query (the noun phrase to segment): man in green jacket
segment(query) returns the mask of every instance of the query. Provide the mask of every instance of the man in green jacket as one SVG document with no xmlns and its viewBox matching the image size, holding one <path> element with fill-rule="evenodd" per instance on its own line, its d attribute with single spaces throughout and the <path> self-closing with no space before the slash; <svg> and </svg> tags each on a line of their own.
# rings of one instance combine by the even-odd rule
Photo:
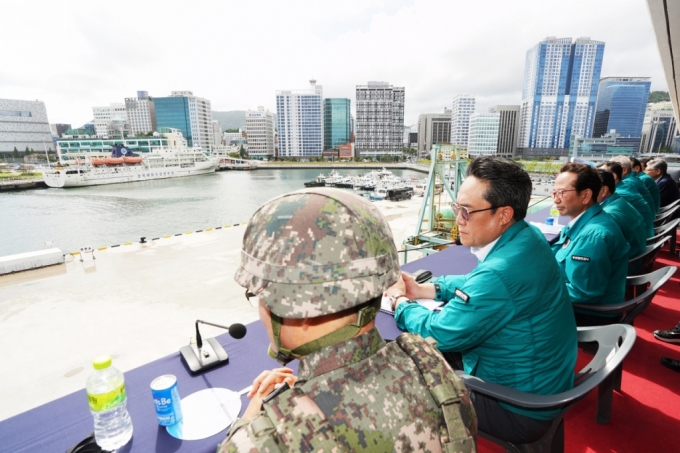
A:
<svg viewBox="0 0 680 453">
<path fill-rule="evenodd" d="M 612 304 L 623 303 L 628 265 L 628 254 L 630 247 L 617 224 L 602 208 L 597 202 L 597 196 L 600 192 L 601 182 L 596 169 L 584 164 L 568 163 L 561 168 L 555 182 L 553 196 L 557 209 L 562 216 L 567 216 L 572 219 L 562 231 L 560 238 L 552 247 L 556 260 L 566 278 L 571 303 L 586 304 Z M 617 318 L 598 316 L 577 310 L 575 314 L 577 325 L 581 326 L 611 324 Z"/>
<path fill-rule="evenodd" d="M 641 180 L 648 190 L 653 200 L 654 206 L 653 211 L 655 215 L 658 214 L 660 207 L 660 194 L 658 186 L 653 178 L 645 173 L 644 169 L 647 162 L 652 159 L 646 158 L 641 160 L 631 157 L 632 173 Z M 645 164 L 641 163 L 644 159 Z"/>
<path fill-rule="evenodd" d="M 621 164 L 622 170 L 622 177 L 621 179 L 622 185 L 634 188 L 643 198 L 648 205 L 653 215 L 656 216 L 655 204 L 652 196 L 643 181 L 636 177 L 632 169 L 632 164 L 629 157 L 619 155 L 612 158 L 611 161 Z"/>
<path fill-rule="evenodd" d="M 650 206 L 642 197 L 639 193 L 632 185 L 622 183 L 622 168 L 619 163 L 610 161 L 602 164 L 602 168 L 612 173 L 616 182 L 616 192 L 633 206 L 641 215 L 645 222 L 645 233 L 648 238 L 654 236 L 654 224 L 655 216 Z"/>
<path fill-rule="evenodd" d="M 645 233 L 644 220 L 640 214 L 624 199 L 616 193 L 616 189 L 615 180 L 613 174 L 603 169 L 597 169 L 598 173 L 602 182 L 602 186 L 597 200 L 604 211 L 611 216 L 620 228 L 624 236 L 630 247 L 628 255 L 629 260 L 640 255 L 646 251 L 646 241 L 647 237 Z"/>
<path fill-rule="evenodd" d="M 572 388 L 577 346 L 577 335 L 573 313 L 564 280 L 543 235 L 537 229 L 524 221 L 531 193 L 531 180 L 527 173 L 514 162 L 492 157 L 480 157 L 471 162 L 456 201 L 452 206 L 456 216 L 462 244 L 469 247 L 479 260 L 478 266 L 468 275 L 451 275 L 439 277 L 432 283 L 419 284 L 406 274 L 385 293 L 392 298 L 395 318 L 399 328 L 436 340 L 441 351 L 461 353 L 463 371 L 485 380 L 526 392 L 545 395 L 559 393 Z M 471 392 L 480 430 L 507 441 L 522 443 L 534 441 L 546 432 L 557 411 L 551 410 L 528 410 L 497 401 L 478 393 Z M 408 303 L 415 299 L 433 299 L 446 302 L 440 312 L 433 312 L 418 304 Z"/>
</svg>

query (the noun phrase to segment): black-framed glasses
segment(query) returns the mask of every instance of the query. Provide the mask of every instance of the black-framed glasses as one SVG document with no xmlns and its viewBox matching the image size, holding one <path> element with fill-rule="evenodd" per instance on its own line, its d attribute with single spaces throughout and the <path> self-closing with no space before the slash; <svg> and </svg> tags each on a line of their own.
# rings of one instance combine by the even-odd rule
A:
<svg viewBox="0 0 680 453">
<path fill-rule="evenodd" d="M 259 296 L 253 293 L 248 290 L 245 291 L 245 296 L 248 301 L 253 308 L 259 308 Z"/>
<path fill-rule="evenodd" d="M 487 208 L 470 211 L 467 207 L 459 205 L 458 203 L 451 203 L 452 210 L 454 217 L 459 217 L 466 222 L 469 221 L 469 216 L 474 213 L 496 209 L 498 208 L 494 206 Z"/>
<path fill-rule="evenodd" d="M 551 195 L 553 199 L 557 198 L 562 199 L 564 195 L 564 193 L 573 191 L 577 191 L 577 189 L 562 189 L 558 190 L 553 190 L 551 193 Z"/>
</svg>

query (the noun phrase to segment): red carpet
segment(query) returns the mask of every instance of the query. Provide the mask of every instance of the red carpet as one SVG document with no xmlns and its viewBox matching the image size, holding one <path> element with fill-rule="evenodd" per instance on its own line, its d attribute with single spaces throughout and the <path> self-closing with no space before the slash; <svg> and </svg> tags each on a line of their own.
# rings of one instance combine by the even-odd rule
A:
<svg viewBox="0 0 680 453">
<path fill-rule="evenodd" d="M 652 303 L 635 321 L 637 336 L 636 343 L 624 362 L 621 394 L 615 391 L 610 424 L 601 426 L 595 422 L 597 398 L 597 390 L 593 391 L 570 411 L 565 418 L 565 453 L 605 452 L 610 453 L 680 452 L 680 374 L 661 365 L 660 358 L 664 356 L 680 360 L 680 346 L 659 341 L 654 338 L 652 331 L 659 329 L 670 329 L 680 321 L 680 270 L 657 294 Z M 680 266 L 679 256 L 671 257 L 667 244 L 657 258 L 655 268 L 667 266 Z M 503 452 L 502 448 L 485 440 L 479 439 L 479 453 Z M 580 352 L 579 364 L 588 362 L 589 358 Z"/>
</svg>

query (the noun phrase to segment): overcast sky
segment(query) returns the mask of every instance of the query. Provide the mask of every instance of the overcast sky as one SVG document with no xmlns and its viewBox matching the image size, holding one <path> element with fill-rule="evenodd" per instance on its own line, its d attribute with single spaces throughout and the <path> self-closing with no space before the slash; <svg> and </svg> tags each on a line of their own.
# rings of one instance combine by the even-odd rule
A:
<svg viewBox="0 0 680 453">
<path fill-rule="evenodd" d="M 92 108 L 134 97 L 137 90 L 147 90 L 151 96 L 168 96 L 171 90 L 188 90 L 211 101 L 213 111 L 253 109 L 260 105 L 275 111 L 275 90 L 307 88 L 313 76 L 324 89 L 324 97 L 349 97 L 354 111 L 355 85 L 382 80 L 406 89 L 405 124 L 414 124 L 421 113 L 441 112 L 457 93 L 476 95 L 478 113 L 495 104 L 520 104 L 526 51 L 546 37 L 585 37 L 606 42 L 601 76 L 650 76 L 653 90 L 668 90 L 645 0 L 451 0 L 431 1 L 411 0 L 275 1 L 139 0 L 41 1 L 23 0 L 3 8 L 0 35 L 0 98 L 44 100 L 50 122 L 79 126 L 92 119 Z"/>
</svg>

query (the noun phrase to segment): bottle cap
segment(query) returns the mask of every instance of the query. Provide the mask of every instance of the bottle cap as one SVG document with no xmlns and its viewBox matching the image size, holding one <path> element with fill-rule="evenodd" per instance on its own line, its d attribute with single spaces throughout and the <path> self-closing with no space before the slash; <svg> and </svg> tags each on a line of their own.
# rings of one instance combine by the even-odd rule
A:
<svg viewBox="0 0 680 453">
<path fill-rule="evenodd" d="M 96 370 L 100 370 L 108 368 L 111 364 L 112 360 L 110 356 L 102 356 L 95 358 L 93 362 L 93 366 Z"/>
</svg>

